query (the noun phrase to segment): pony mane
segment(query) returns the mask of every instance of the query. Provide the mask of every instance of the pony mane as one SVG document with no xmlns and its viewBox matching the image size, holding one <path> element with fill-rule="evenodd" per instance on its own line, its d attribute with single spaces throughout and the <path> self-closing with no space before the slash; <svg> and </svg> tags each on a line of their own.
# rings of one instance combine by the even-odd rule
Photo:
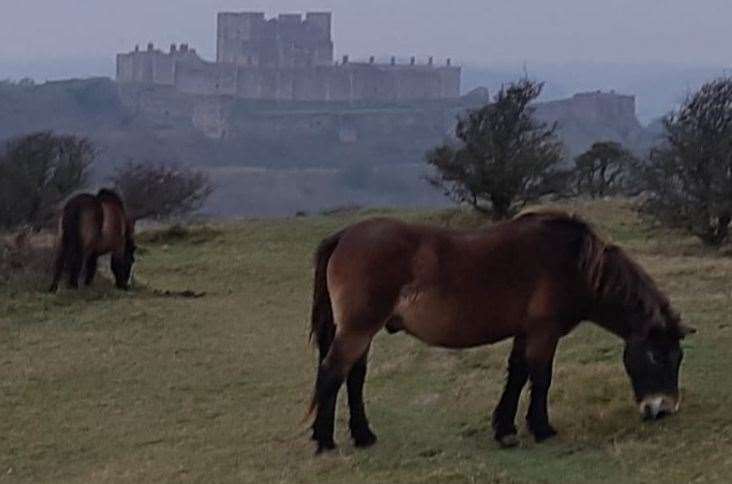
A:
<svg viewBox="0 0 732 484">
<path fill-rule="evenodd" d="M 553 227 L 562 226 L 577 234 L 572 239 L 578 241 L 578 269 L 583 276 L 594 299 L 598 302 L 610 302 L 636 311 L 643 325 L 655 321 L 664 324 L 678 322 L 678 317 L 671 308 L 669 300 L 662 292 L 651 277 L 639 264 L 632 260 L 622 248 L 606 241 L 598 235 L 591 225 L 579 216 L 558 210 L 536 210 L 519 214 L 516 219 L 536 219 Z"/>
<path fill-rule="evenodd" d="M 621 303 L 624 307 L 635 308 L 645 322 L 657 321 L 664 325 L 677 319 L 673 314 L 668 298 L 663 294 L 649 274 L 638 264 L 634 261 L 619 247 L 615 245 L 608 245 L 602 255 L 603 263 L 598 285 L 595 289 L 595 295 L 600 300 Z"/>
</svg>

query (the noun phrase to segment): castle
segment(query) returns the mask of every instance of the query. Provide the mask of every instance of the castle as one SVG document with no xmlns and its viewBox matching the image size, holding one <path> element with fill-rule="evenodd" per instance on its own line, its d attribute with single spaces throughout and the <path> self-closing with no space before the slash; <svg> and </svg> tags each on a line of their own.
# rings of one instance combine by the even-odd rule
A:
<svg viewBox="0 0 732 484">
<path fill-rule="evenodd" d="M 133 52 L 117 55 L 117 82 L 134 83 L 172 87 L 182 93 L 213 96 L 222 95 L 245 99 L 288 101 L 386 101 L 449 99 L 460 97 L 461 69 L 448 60 L 443 66 L 436 66 L 431 57 L 426 64 L 418 64 L 413 56 L 407 65 L 398 64 L 394 56 L 389 63 L 377 63 L 373 56 L 366 62 L 351 62 L 347 56 L 335 63 L 330 13 L 307 13 L 304 18 L 298 14 L 285 14 L 266 20 L 264 13 L 239 13 L 220 13 L 218 17 L 216 62 L 206 61 L 186 44 L 171 45 L 169 52 L 163 52 L 149 43 L 144 51 L 136 47 Z"/>
</svg>

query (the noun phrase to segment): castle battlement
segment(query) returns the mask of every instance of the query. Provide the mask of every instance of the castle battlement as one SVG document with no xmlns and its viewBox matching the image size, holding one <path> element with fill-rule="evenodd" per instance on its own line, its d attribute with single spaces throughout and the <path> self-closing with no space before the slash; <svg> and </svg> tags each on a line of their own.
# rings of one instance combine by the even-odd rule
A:
<svg viewBox="0 0 732 484">
<path fill-rule="evenodd" d="M 166 53 L 149 44 L 144 52 L 137 47 L 133 52 L 117 55 L 117 81 L 122 82 L 173 86 L 180 92 L 203 95 L 227 95 L 241 98 L 298 101 L 389 101 L 417 99 L 442 99 L 459 97 L 461 69 L 447 60 L 444 65 L 437 65 L 431 56 L 424 65 L 412 57 L 408 64 L 397 63 L 393 56 L 390 63 L 377 63 L 373 56 L 366 62 L 353 62 L 345 55 L 340 62 L 334 62 L 334 46 L 331 33 L 332 15 L 326 12 L 309 12 L 305 14 L 283 14 L 268 20 L 262 12 L 226 12 L 218 14 L 216 62 L 205 61 L 186 44 L 172 45 Z"/>
</svg>

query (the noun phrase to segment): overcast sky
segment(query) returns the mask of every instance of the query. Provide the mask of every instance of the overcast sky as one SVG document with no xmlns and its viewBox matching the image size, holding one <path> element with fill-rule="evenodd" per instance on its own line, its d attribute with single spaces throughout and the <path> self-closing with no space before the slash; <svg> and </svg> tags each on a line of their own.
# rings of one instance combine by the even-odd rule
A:
<svg viewBox="0 0 732 484">
<path fill-rule="evenodd" d="M 732 0 L 341 0 L 0 0 L 0 60 L 7 62 L 30 60 L 36 62 L 95 58 L 112 60 L 115 53 L 152 41 L 166 47 L 172 42 L 188 42 L 208 59 L 215 59 L 216 11 L 264 11 L 269 15 L 310 10 L 328 10 L 334 13 L 334 33 L 338 55 L 349 54 L 355 58 L 390 55 L 452 57 L 463 63 L 485 65 L 498 62 L 561 62 L 584 61 L 635 63 L 656 62 L 732 66 Z"/>
</svg>

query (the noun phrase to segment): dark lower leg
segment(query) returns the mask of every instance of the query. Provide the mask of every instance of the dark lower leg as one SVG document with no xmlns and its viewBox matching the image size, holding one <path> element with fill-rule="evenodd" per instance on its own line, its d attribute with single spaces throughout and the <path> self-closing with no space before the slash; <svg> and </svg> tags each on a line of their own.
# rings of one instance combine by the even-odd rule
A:
<svg viewBox="0 0 732 484">
<path fill-rule="evenodd" d="M 60 248 L 56 256 L 54 263 L 54 274 L 52 283 L 49 292 L 55 292 L 58 288 L 58 284 L 61 279 L 65 263 L 64 251 Z"/>
<path fill-rule="evenodd" d="M 552 362 L 533 365 L 530 370 L 530 376 L 532 384 L 531 399 L 527 417 L 527 422 L 530 430 L 534 435 L 537 442 L 545 440 L 557 434 L 556 430 L 550 425 L 548 415 L 548 392 L 551 384 L 552 374 Z"/>
<path fill-rule="evenodd" d="M 495 439 L 503 445 L 508 446 L 516 445 L 515 436 L 517 432 L 515 425 L 515 418 L 521 393 L 527 381 L 529 373 L 525 352 L 525 340 L 521 337 L 516 337 L 512 351 L 508 361 L 508 376 L 502 396 L 493 414 L 492 422 Z"/>
<path fill-rule="evenodd" d="M 77 253 L 72 253 L 69 259 L 69 263 L 68 267 L 69 271 L 68 278 L 68 286 L 75 289 L 78 288 L 78 282 L 82 268 L 83 263 L 83 259 L 82 255 Z"/>
<path fill-rule="evenodd" d="M 340 375 L 327 365 L 323 364 L 319 368 L 316 383 L 315 396 L 317 404 L 317 411 L 315 420 L 312 427 L 313 431 L 311 438 L 317 442 L 317 454 L 327 450 L 335 449 L 335 444 L 333 436 L 334 432 L 335 416 L 337 397 L 338 392 L 343 382 L 343 378 Z"/>
<path fill-rule="evenodd" d="M 97 268 L 97 262 L 98 258 L 95 254 L 87 258 L 86 266 L 85 273 L 86 271 L 85 278 L 85 285 L 90 285 L 93 281 L 96 274 Z"/>
<path fill-rule="evenodd" d="M 377 439 L 371 430 L 365 412 L 365 408 L 363 398 L 363 388 L 367 370 L 367 353 L 362 358 L 355 363 L 349 374 L 347 381 L 348 399 L 350 414 L 349 426 L 354 442 L 357 447 L 367 447 L 373 445 Z"/>
<path fill-rule="evenodd" d="M 121 257 L 113 254 L 111 257 L 111 269 L 113 274 L 115 278 L 115 284 L 117 288 L 122 289 L 127 289 L 127 282 L 123 276 L 123 263 Z"/>
</svg>

